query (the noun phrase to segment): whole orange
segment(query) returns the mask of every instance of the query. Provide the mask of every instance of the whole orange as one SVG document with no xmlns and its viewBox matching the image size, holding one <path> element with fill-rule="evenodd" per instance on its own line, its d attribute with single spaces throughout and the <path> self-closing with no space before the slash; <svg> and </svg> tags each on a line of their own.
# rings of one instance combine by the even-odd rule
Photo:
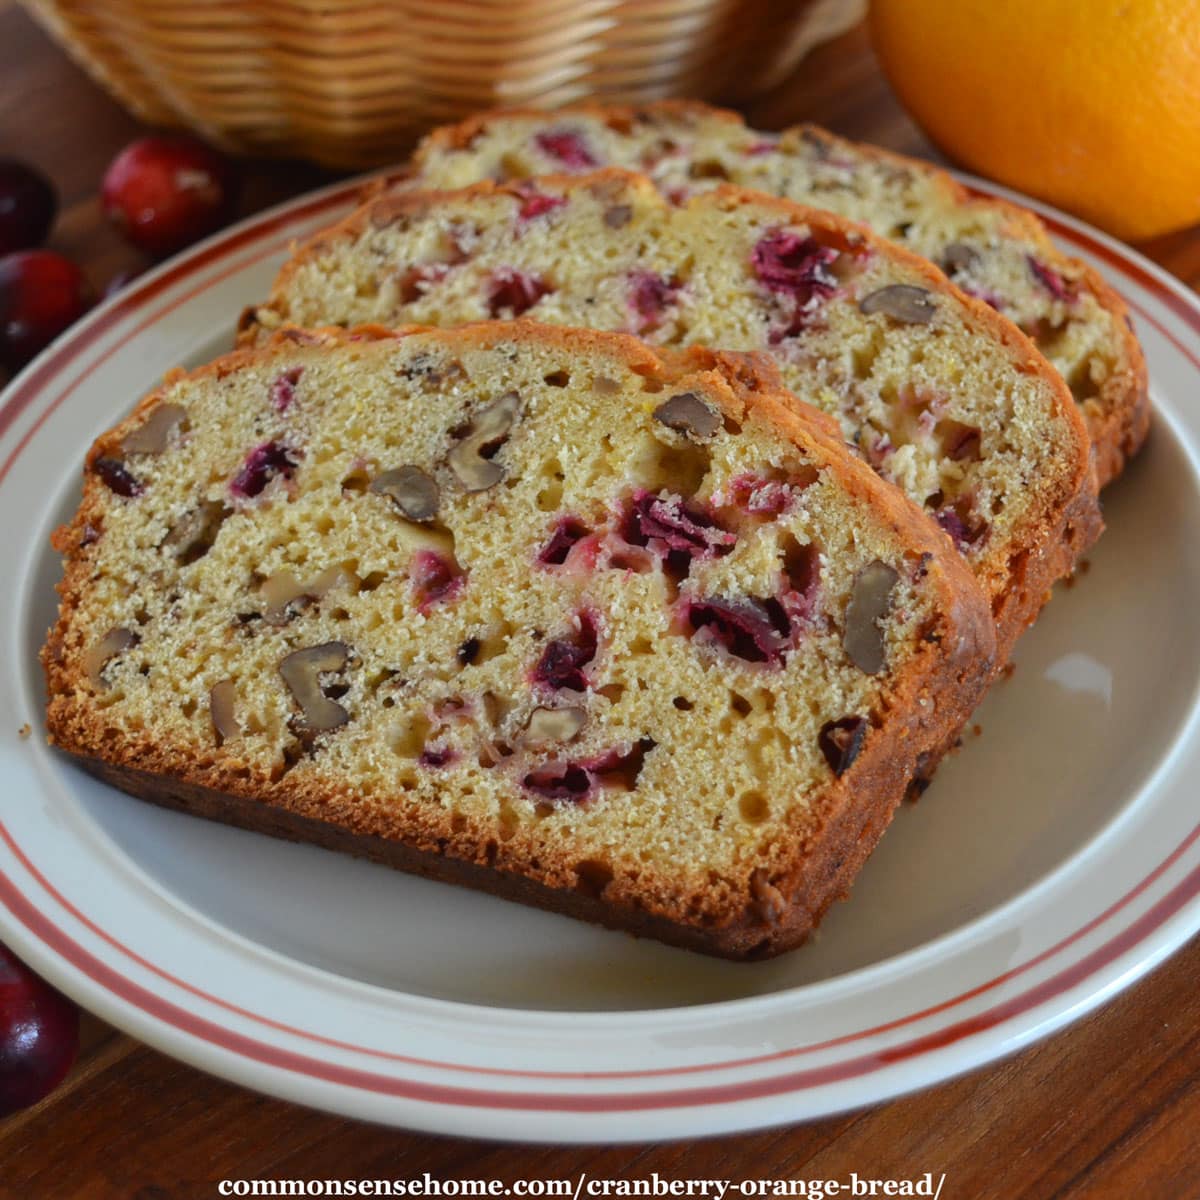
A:
<svg viewBox="0 0 1200 1200">
<path fill-rule="evenodd" d="M 881 62 L 900 99 L 933 140 L 950 157 L 976 171 L 1072 211 L 1126 239 L 1148 238 L 1200 220 L 1200 0 L 871 0 L 872 33 Z"/>
</svg>

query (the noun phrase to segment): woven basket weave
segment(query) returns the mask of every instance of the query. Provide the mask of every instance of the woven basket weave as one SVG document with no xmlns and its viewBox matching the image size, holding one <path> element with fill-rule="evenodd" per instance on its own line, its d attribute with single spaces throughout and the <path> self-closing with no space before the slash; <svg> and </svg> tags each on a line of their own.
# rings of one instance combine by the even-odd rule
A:
<svg viewBox="0 0 1200 1200">
<path fill-rule="evenodd" d="M 672 95 L 743 100 L 780 82 L 811 47 L 849 28 L 862 14 L 866 0 L 231 0 L 22 0 L 29 9 L 85 68 L 141 119 L 159 126 L 186 126 L 231 150 L 300 156 L 338 167 L 364 167 L 397 160 L 429 126 L 497 105 L 556 105 L 589 96 L 615 100 L 641 100 Z"/>
</svg>

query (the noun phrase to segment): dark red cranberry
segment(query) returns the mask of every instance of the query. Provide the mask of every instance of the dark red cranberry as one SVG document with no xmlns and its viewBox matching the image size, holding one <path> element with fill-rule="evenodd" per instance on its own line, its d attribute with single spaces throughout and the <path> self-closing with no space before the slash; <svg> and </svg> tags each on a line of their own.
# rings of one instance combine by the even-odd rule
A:
<svg viewBox="0 0 1200 1200">
<path fill-rule="evenodd" d="M 421 765 L 428 768 L 439 768 L 449 765 L 454 762 L 457 756 L 453 748 L 437 746 L 428 746 L 421 753 L 418 760 Z"/>
<path fill-rule="evenodd" d="M 587 798 L 597 786 L 632 791 L 635 787 L 646 756 L 657 745 L 652 738 L 641 738 L 633 747 L 615 747 L 578 763 L 548 763 L 529 772 L 522 781 L 526 788 L 545 799 L 555 801 L 562 800 L 581 801 Z"/>
<path fill-rule="evenodd" d="M 494 273 L 488 285 L 487 301 L 490 316 L 494 318 L 504 316 L 519 317 L 539 302 L 552 288 L 536 275 L 511 268 L 503 268 Z"/>
<path fill-rule="evenodd" d="M 768 140 L 760 140 L 748 145 L 743 151 L 744 155 L 754 157 L 761 156 L 775 151 L 779 146 L 776 142 Z"/>
<path fill-rule="evenodd" d="M 860 716 L 850 716 L 825 723 L 818 735 L 818 746 L 834 774 L 839 777 L 853 764 L 862 749 L 868 726 L 867 720 Z"/>
<path fill-rule="evenodd" d="M 722 647 L 728 654 L 748 662 L 777 664 L 782 661 L 790 631 L 787 617 L 778 601 L 708 599 L 703 601 L 686 601 L 683 613 L 686 628 L 703 644 L 710 643 Z"/>
<path fill-rule="evenodd" d="M 940 526 L 952 539 L 960 550 L 967 550 L 977 545 L 988 531 L 988 524 L 972 513 L 968 503 L 960 500 L 956 505 L 944 507 L 935 512 L 934 516 Z"/>
<path fill-rule="evenodd" d="M 829 268 L 838 258 L 837 250 L 822 245 L 812 236 L 803 237 L 791 232 L 776 230 L 759 241 L 752 252 L 752 263 L 757 278 L 773 291 L 795 294 L 805 299 L 816 290 L 829 295 L 837 286 L 837 280 Z"/>
<path fill-rule="evenodd" d="M 525 775 L 522 782 L 526 789 L 547 800 L 554 801 L 564 800 L 579 801 L 587 797 L 593 786 L 592 778 L 586 770 L 577 764 L 551 763 L 534 769 Z"/>
<path fill-rule="evenodd" d="M 657 329 L 662 323 L 667 308 L 674 303 L 679 286 L 650 271 L 640 271 L 631 274 L 630 304 L 636 316 L 636 332 L 643 333 Z"/>
<path fill-rule="evenodd" d="M 12 254 L 0 259 L 0 363 L 12 370 L 19 369 L 87 311 L 91 301 L 91 292 L 84 275 L 76 265 L 57 253 L 44 250 L 32 250 Z"/>
<path fill-rule="evenodd" d="M 128 470 L 120 460 L 109 457 L 101 457 L 94 462 L 93 469 L 111 491 L 120 496 L 127 498 L 133 498 L 143 494 L 144 486 Z"/>
<path fill-rule="evenodd" d="M 565 563 L 575 545 L 590 532 L 588 528 L 579 518 L 569 516 L 559 519 L 549 540 L 537 556 L 537 560 L 540 564 L 548 566 L 557 566 Z"/>
<path fill-rule="evenodd" d="M 591 616 L 585 612 L 577 616 L 578 630 L 570 637 L 554 639 L 547 644 L 533 670 L 532 679 L 535 684 L 553 690 L 567 689 L 579 692 L 587 690 L 588 681 L 583 669 L 594 659 L 598 646 L 597 628 Z"/>
<path fill-rule="evenodd" d="M 1031 272 L 1039 283 L 1057 300 L 1069 302 L 1074 299 L 1074 290 L 1060 274 L 1031 255 L 1026 260 Z"/>
<path fill-rule="evenodd" d="M 672 571 L 681 576 L 686 575 L 693 559 L 722 555 L 728 552 L 736 541 L 736 534 L 721 528 L 710 514 L 696 507 L 687 505 L 678 495 L 670 494 L 662 497 L 640 488 L 630 499 L 619 529 L 622 538 L 631 545 L 646 547 L 665 560 Z"/>
<path fill-rule="evenodd" d="M 545 154 L 572 170 L 582 171 L 597 166 L 598 161 L 590 150 L 581 134 L 568 130 L 548 130 L 537 135 L 535 139 L 537 145 Z"/>
<path fill-rule="evenodd" d="M 295 391 L 303 372 L 303 367 L 293 367 L 282 373 L 274 379 L 270 387 L 270 402 L 275 411 L 282 413 L 287 411 L 295 397 Z"/>
<path fill-rule="evenodd" d="M 935 517 L 940 527 L 961 547 L 969 544 L 966 534 L 966 529 L 962 520 L 953 508 L 945 508 L 936 512 Z"/>
<path fill-rule="evenodd" d="M 0 160 L 0 256 L 38 246 L 44 241 L 54 221 L 58 206 L 56 192 L 47 178 L 29 166 L 16 160 Z"/>
<path fill-rule="evenodd" d="M 518 217 L 522 221 L 528 221 L 553 210 L 566 204 L 567 200 L 562 196 L 555 196 L 528 190 L 523 192 Z"/>
<path fill-rule="evenodd" d="M 432 606 L 453 600 L 464 586 L 465 578 L 456 564 L 434 551 L 422 550 L 414 553 L 410 575 L 416 594 L 419 612 L 426 613 Z"/>
<path fill-rule="evenodd" d="M 771 291 L 792 297 L 794 301 L 792 315 L 786 325 L 771 332 L 770 339 L 774 344 L 802 331 L 821 302 L 833 294 L 837 287 L 837 280 L 830 268 L 839 256 L 837 250 L 823 246 L 813 237 L 777 230 L 760 240 L 752 253 L 752 264 L 756 277 Z"/>
<path fill-rule="evenodd" d="M 299 451 L 273 440 L 260 445 L 250 452 L 245 462 L 231 481 L 230 488 L 234 495 L 244 498 L 257 497 L 275 477 L 291 478 L 299 462 Z"/>
<path fill-rule="evenodd" d="M 190 137 L 152 137 L 136 140 L 119 153 L 108 168 L 103 181 L 102 201 L 105 214 L 132 244 L 157 257 L 166 256 L 219 229 L 232 216 L 236 187 L 235 174 L 228 160 L 209 147 Z"/>
<path fill-rule="evenodd" d="M 74 1004 L 33 973 L 4 947 L 0 944 L 0 1118 L 31 1105 L 50 1093 L 65 1077 L 79 1052 L 79 1012 Z"/>
</svg>

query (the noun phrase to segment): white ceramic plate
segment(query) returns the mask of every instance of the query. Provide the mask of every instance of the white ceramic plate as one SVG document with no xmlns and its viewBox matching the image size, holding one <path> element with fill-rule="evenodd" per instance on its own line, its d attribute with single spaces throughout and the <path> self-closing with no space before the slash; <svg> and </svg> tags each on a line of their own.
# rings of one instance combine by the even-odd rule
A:
<svg viewBox="0 0 1200 1200">
<path fill-rule="evenodd" d="M 920 804 L 904 807 L 846 903 L 833 909 L 813 945 L 766 964 L 717 962 L 317 850 L 270 840 L 155 809 L 96 783 L 46 747 L 40 734 L 43 694 L 36 654 L 53 613 L 57 563 L 47 536 L 74 509 L 84 450 L 173 364 L 201 362 L 226 348 L 240 307 L 264 295 L 289 243 L 346 212 L 355 188 L 341 185 L 245 223 L 139 281 L 79 325 L 12 384 L 0 403 L 0 551 L 12 584 L 0 596 L 0 636 L 11 682 L 0 695 L 0 936 L 65 991 L 119 1027 L 177 1057 L 265 1092 L 366 1119 L 443 1132 L 535 1141 L 619 1141 L 694 1136 L 799 1120 L 877 1101 L 985 1063 L 1061 1026 L 1142 974 L 1200 927 L 1200 832 L 1194 800 L 1200 753 L 1198 732 L 1200 524 L 1200 303 L 1157 268 L 1081 224 L 1047 213 L 1056 237 L 1107 275 L 1130 301 L 1150 362 L 1157 422 L 1146 450 L 1104 498 L 1109 529 L 1077 583 L 1061 592 L 1019 648 L 1015 676 L 993 689 L 962 752 L 944 765 Z"/>
</svg>

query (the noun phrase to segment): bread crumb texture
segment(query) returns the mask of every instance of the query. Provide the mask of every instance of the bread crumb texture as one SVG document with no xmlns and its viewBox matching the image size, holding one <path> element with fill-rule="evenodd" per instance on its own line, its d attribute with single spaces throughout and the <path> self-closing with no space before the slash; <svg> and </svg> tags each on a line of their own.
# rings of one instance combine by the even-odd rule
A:
<svg viewBox="0 0 1200 1200">
<path fill-rule="evenodd" d="M 556 113 L 490 113 L 432 133 L 418 152 L 415 178 L 422 186 L 458 187 L 484 179 L 509 180 L 610 165 L 646 172 L 674 200 L 726 182 L 784 197 L 862 222 L 938 265 L 962 290 L 996 308 L 1030 336 L 1068 384 L 1095 444 L 1101 485 L 1115 477 L 1146 436 L 1150 413 L 1146 364 L 1122 299 L 1090 267 L 1057 249 L 1037 216 L 1008 203 L 973 194 L 948 174 L 926 163 L 841 139 L 813 126 L 798 126 L 774 135 L 748 129 L 736 115 L 694 102 L 667 102 L 637 107 L 583 105 Z"/>
<path fill-rule="evenodd" d="M 456 192 L 386 195 L 304 247 L 282 272 L 271 301 L 257 313 L 264 331 L 288 323 L 300 325 L 417 322 L 446 327 L 497 316 L 528 316 L 543 322 L 632 332 L 652 344 L 764 351 L 772 355 L 790 391 L 836 418 L 843 436 L 882 477 L 899 486 L 949 534 L 991 596 L 1004 597 L 1013 588 L 1013 563 L 1059 539 L 1065 510 L 1090 489 L 1087 434 L 1063 383 L 1007 321 L 953 289 L 929 264 L 836 217 L 729 186 L 670 205 L 645 177 L 610 169 L 593 175 L 539 179 L 528 187 L 504 188 L 487 183 Z M 1055 569 L 1070 570 L 1073 552 Z"/>
<path fill-rule="evenodd" d="M 663 360 L 628 339 L 495 322 L 485 329 L 388 335 L 295 334 L 169 382 L 91 450 L 81 511 L 55 538 L 68 560 L 60 617 L 45 649 L 52 740 L 82 755 L 197 783 L 340 826 L 525 876 L 549 887 L 581 889 L 676 922 L 717 926 L 776 899 L 766 888 L 812 849 L 860 763 L 893 755 L 903 776 L 873 784 L 855 801 L 890 813 L 917 755 L 967 714 L 990 670 L 991 630 L 985 603 L 944 538 L 830 439 L 819 416 L 789 411 L 748 365 Z"/>
</svg>

